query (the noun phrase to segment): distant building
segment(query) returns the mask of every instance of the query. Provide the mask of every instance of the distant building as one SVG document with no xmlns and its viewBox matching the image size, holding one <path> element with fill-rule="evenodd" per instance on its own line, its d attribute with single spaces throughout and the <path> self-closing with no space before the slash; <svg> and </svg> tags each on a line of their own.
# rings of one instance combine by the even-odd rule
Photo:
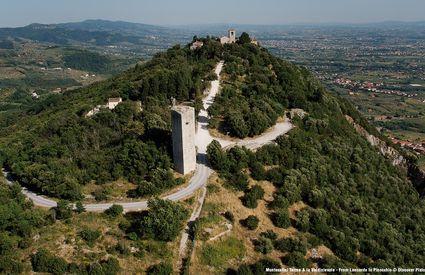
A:
<svg viewBox="0 0 425 275">
<path fill-rule="evenodd" d="M 91 110 L 84 116 L 89 117 L 90 117 L 99 113 L 102 108 L 107 108 L 110 110 L 112 110 L 116 108 L 116 106 L 122 102 L 122 98 L 120 97 L 116 97 L 118 98 L 110 98 L 108 99 L 108 103 L 105 105 L 98 105 Z M 142 111 L 142 107 L 141 103 L 137 102 L 138 108 L 141 108 L 138 110 Z"/>
<path fill-rule="evenodd" d="M 220 40 L 221 44 L 225 44 L 234 43 L 236 42 L 236 30 L 234 29 L 230 29 L 228 30 L 228 34 L 227 38 L 226 36 L 221 37 Z"/>
<path fill-rule="evenodd" d="M 122 98 L 120 97 L 116 97 L 118 98 L 110 98 L 108 99 L 108 103 L 107 107 L 111 110 L 113 110 L 116 106 L 122 102 Z"/>
<path fill-rule="evenodd" d="M 191 50 L 195 50 L 201 48 L 203 46 L 203 42 L 201 41 L 195 41 L 195 43 L 194 41 L 190 47 Z"/>
</svg>

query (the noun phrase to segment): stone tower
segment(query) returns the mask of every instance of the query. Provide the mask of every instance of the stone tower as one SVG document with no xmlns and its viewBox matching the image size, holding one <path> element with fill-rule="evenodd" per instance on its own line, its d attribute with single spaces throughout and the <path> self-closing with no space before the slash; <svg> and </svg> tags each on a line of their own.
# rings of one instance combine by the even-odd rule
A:
<svg viewBox="0 0 425 275">
<path fill-rule="evenodd" d="M 229 43 L 235 43 L 236 41 L 236 30 L 234 29 L 229 29 L 228 31 Z"/>
<path fill-rule="evenodd" d="M 195 136 L 195 111 L 193 107 L 185 106 L 172 106 L 172 131 L 173 151 L 174 163 L 176 171 L 182 174 L 186 174 L 196 169 L 196 159 Z"/>
</svg>

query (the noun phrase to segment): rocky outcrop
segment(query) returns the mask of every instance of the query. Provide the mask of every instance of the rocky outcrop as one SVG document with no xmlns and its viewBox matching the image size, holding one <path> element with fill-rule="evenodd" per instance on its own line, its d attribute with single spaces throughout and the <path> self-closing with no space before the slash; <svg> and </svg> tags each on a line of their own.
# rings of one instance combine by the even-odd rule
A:
<svg viewBox="0 0 425 275">
<path fill-rule="evenodd" d="M 362 136 L 373 146 L 378 147 L 379 151 L 386 157 L 391 160 L 394 166 L 400 166 L 406 169 L 409 177 L 413 185 L 421 196 L 425 196 L 425 171 L 421 170 L 416 164 L 409 161 L 401 154 L 397 150 L 392 147 L 388 145 L 383 141 L 377 137 L 368 133 L 365 129 L 354 121 L 352 117 L 345 115 L 346 119 L 355 129 L 358 133 Z"/>
<path fill-rule="evenodd" d="M 363 127 L 356 123 L 354 121 L 350 116 L 346 115 L 346 118 L 349 123 L 353 126 L 358 133 L 362 136 L 373 146 L 374 146 L 378 147 L 382 155 L 386 156 L 387 158 L 391 160 L 393 165 L 396 166 L 405 166 L 407 165 L 407 161 L 397 150 L 392 147 L 387 145 L 386 142 L 383 141 L 377 137 L 368 133 Z"/>
</svg>

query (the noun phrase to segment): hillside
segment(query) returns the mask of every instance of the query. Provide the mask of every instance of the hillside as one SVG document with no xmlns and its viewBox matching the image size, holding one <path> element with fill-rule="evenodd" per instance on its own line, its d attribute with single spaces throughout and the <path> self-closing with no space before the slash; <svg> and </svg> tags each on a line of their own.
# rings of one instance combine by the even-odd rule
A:
<svg viewBox="0 0 425 275">
<path fill-rule="evenodd" d="M 218 60 L 224 59 L 225 65 L 222 75 L 222 89 L 209 111 L 211 128 L 226 138 L 253 136 L 263 133 L 279 119 L 295 109 L 299 110 L 292 120 L 296 127 L 273 143 L 253 152 L 245 148 L 234 147 L 226 152 L 216 141 L 208 147 L 208 157 L 219 178 L 212 179 L 208 185 L 209 194 L 201 217 L 195 224 L 192 237 L 196 240 L 192 267 L 196 272 L 211 273 L 263 274 L 265 267 L 293 266 L 298 267 L 419 267 L 425 260 L 425 204 L 402 168 L 395 166 L 355 130 L 347 120 L 347 115 L 372 134 L 379 135 L 349 103 L 328 93 L 307 70 L 275 57 L 265 49 L 242 40 L 237 44 L 222 45 L 215 40 L 203 39 L 204 46 L 194 51 L 176 46 L 150 60 L 108 80 L 80 89 L 48 97 L 17 114 L 0 121 L 0 161 L 24 186 L 49 196 L 76 201 L 84 198 L 84 186 L 92 184 L 100 186 L 113 182 L 133 183 L 136 187 L 127 195 L 139 197 L 157 195 L 182 183 L 172 172 L 169 105 L 172 97 L 181 102 L 190 101 L 198 111 L 206 83 L 214 78 L 212 71 Z M 154 200 L 149 201 L 154 211 L 122 216 L 116 207 L 105 214 L 73 214 L 65 202 L 60 203 L 52 216 L 42 213 L 31 219 L 29 212 L 31 205 L 24 204 L 20 195 L 15 205 L 10 198 L 17 192 L 13 187 L 0 191 L 4 195 L 2 213 L 12 209 L 27 223 L 16 228 L 5 222 L 3 239 L 8 240 L 7 253 L 22 245 L 26 255 L 19 260 L 7 255 L 9 265 L 0 270 L 11 271 L 15 261 L 28 261 L 31 243 L 20 244 L 38 231 L 49 245 L 37 244 L 38 256 L 31 257 L 33 266 L 41 271 L 52 270 L 56 265 L 43 266 L 37 257 L 53 259 L 64 270 L 92 268 L 87 262 L 98 261 L 98 268 L 117 267 L 112 257 L 107 263 L 100 252 L 106 249 L 135 272 L 153 263 L 164 262 L 150 269 L 151 275 L 177 266 L 167 248 L 175 253 L 175 241 L 194 199 L 182 205 Z M 44 253 L 40 248 L 54 246 L 48 232 L 63 236 L 51 223 L 67 233 L 67 239 L 61 241 L 64 260 Z M 91 117 L 85 116 L 95 105 L 107 103 L 107 98 L 121 96 L 125 101 L 112 111 L 106 109 Z M 79 258 L 78 251 L 87 244 L 97 249 Z M 228 233 L 214 240 L 208 239 L 224 229 L 230 228 Z M 87 232 L 80 232 L 74 222 L 83 223 Z M 63 252 L 65 244 L 72 247 L 73 254 Z M 110 193 L 95 194 L 101 200 Z M 13 217 L 4 214 L 0 218 L 8 221 Z M 43 215 L 50 218 L 41 223 Z M 97 218 L 102 222 L 92 225 Z M 320 252 L 314 257 L 313 249 Z"/>
<path fill-rule="evenodd" d="M 416 267 L 425 261 L 424 247 L 425 225 L 422 221 L 425 213 L 425 204 L 403 170 L 381 155 L 377 147 L 373 147 L 347 122 L 346 115 L 351 116 L 372 134 L 380 136 L 358 113 L 351 105 L 325 91 L 311 76 L 309 72 L 272 56 L 249 45 L 243 47 L 231 45 L 229 55 L 225 57 L 226 65 L 224 78 L 228 81 L 210 113 L 219 121 L 212 126 L 222 127 L 224 131 L 237 136 L 254 135 L 273 124 L 276 117 L 289 108 L 302 108 L 306 114 L 293 118 L 297 128 L 276 140 L 276 144 L 266 146 L 254 152 L 238 147 L 225 152 L 217 142 L 209 146 L 209 160 L 223 180 L 223 187 L 235 192 L 234 197 L 226 199 L 226 206 L 216 205 L 216 210 L 204 213 L 206 220 L 231 209 L 238 212 L 230 216 L 249 232 L 249 249 L 256 252 L 248 254 L 248 258 L 258 259 L 270 254 L 273 259 L 288 266 L 305 267 Z M 225 241 L 215 244 L 205 244 L 201 248 L 201 263 L 217 267 L 214 262 L 204 258 L 207 251 L 218 249 Z M 258 216 L 257 202 L 265 200 L 266 209 L 258 219 L 254 218 L 252 229 L 245 219 L 248 211 Z M 260 235 L 255 223 L 267 224 L 271 221 L 275 228 L 261 226 L 262 230 L 272 230 L 282 232 L 271 238 L 269 234 Z M 255 270 L 261 263 L 246 262 L 239 270 L 239 274 L 246 274 L 248 269 Z M 322 245 L 332 252 L 312 256 L 312 250 Z M 266 185 L 269 191 L 271 182 L 275 188 L 264 200 Z M 279 228 L 289 229 L 286 233 Z M 237 238 L 241 233 L 232 236 Z"/>
<path fill-rule="evenodd" d="M 1 122 L 1 154 L 4 165 L 10 168 L 22 184 L 51 196 L 75 200 L 82 198 L 81 187 L 93 182 L 100 184 L 123 179 L 132 183 L 141 185 L 134 196 L 154 195 L 163 189 L 177 184 L 170 173 L 170 117 L 168 107 L 173 97 L 180 101 L 193 100 L 201 95 L 207 82 L 212 76 L 212 69 L 215 63 L 214 59 L 206 59 L 203 53 L 194 53 L 186 48 L 175 47 L 164 53 L 158 54 L 148 63 L 139 65 L 116 77 L 84 88 L 46 97 L 35 103 L 18 115 L 14 113 L 9 115 Z M 97 105 L 105 104 L 109 97 L 122 97 L 125 101 L 112 111 L 105 109 L 92 118 L 84 116 Z M 140 111 L 136 101 L 142 101 L 143 112 Z M 216 42 L 210 42 L 211 50 L 216 47 Z M 205 52 L 210 47 L 206 45 Z"/>
<path fill-rule="evenodd" d="M 78 22 L 67 23 L 57 24 L 61 27 L 69 29 L 74 29 L 88 31 L 98 31 L 126 33 L 132 35 L 136 34 L 141 36 L 154 35 L 161 35 L 166 34 L 171 35 L 175 30 L 169 28 L 157 26 L 147 24 L 124 22 L 126 21 L 119 21 L 97 20 L 84 20 L 86 21 Z"/>
<path fill-rule="evenodd" d="M 23 42 L 46 43 L 63 46 L 74 46 L 94 48 L 109 52 L 122 53 L 129 55 L 138 55 L 151 57 L 156 53 L 166 49 L 177 43 L 182 42 L 192 37 L 192 32 L 183 30 L 130 22 L 99 20 L 87 20 L 82 22 L 65 23 L 57 24 L 41 24 L 35 23 L 24 27 L 8 28 L 0 28 L 0 48 L 12 48 L 12 42 L 22 43 Z"/>
</svg>

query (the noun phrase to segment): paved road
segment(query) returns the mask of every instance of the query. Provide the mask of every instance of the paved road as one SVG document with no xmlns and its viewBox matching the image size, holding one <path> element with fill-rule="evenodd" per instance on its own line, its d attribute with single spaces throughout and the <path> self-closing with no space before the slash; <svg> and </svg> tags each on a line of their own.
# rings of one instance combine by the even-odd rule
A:
<svg viewBox="0 0 425 275">
<path fill-rule="evenodd" d="M 214 101 L 214 99 L 219 90 L 220 78 L 220 74 L 224 62 L 220 62 L 216 67 L 215 72 L 218 76 L 218 80 L 212 81 L 210 91 L 203 101 L 204 109 L 199 112 L 198 123 L 196 135 L 197 157 L 197 168 L 193 176 L 188 185 L 172 194 L 162 197 L 162 198 L 176 201 L 184 199 L 190 196 L 197 190 L 206 184 L 208 178 L 212 171 L 207 165 L 207 147 L 214 138 L 210 134 L 208 130 L 208 115 L 206 110 Z M 231 146 L 232 144 L 243 145 L 250 147 L 259 147 L 272 141 L 278 136 L 287 132 L 293 127 L 288 121 L 282 123 L 278 123 L 272 130 L 258 137 L 251 139 L 235 141 L 230 141 L 221 139 L 217 139 L 223 147 Z M 43 197 L 23 188 L 22 191 L 24 195 L 33 201 L 34 205 L 47 208 L 57 207 L 56 201 Z M 135 202 L 115 202 L 114 204 L 122 205 L 125 211 L 139 211 L 147 208 L 147 200 Z M 96 204 L 85 204 L 84 206 L 87 211 L 100 212 L 105 210 L 112 206 L 113 203 L 100 203 Z M 13 181 L 7 171 L 2 171 L 8 183 L 12 184 Z"/>
</svg>

